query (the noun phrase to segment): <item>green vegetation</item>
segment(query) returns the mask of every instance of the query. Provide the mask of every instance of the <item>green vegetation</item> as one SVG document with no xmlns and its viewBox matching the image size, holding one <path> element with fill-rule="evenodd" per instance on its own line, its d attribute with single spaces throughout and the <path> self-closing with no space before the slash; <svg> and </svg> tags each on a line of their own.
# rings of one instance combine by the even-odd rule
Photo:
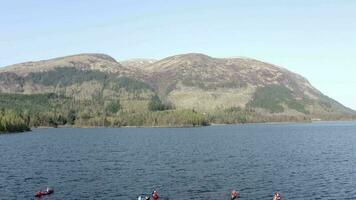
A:
<svg viewBox="0 0 356 200">
<path fill-rule="evenodd" d="M 208 121 L 214 124 L 231 124 L 246 123 L 251 122 L 254 111 L 251 109 L 243 109 L 239 107 L 233 107 L 226 109 L 222 110 L 218 110 L 213 113 L 208 115 Z"/>
<path fill-rule="evenodd" d="M 323 119 L 329 119 L 330 115 L 320 116 L 309 116 L 302 103 L 294 99 L 290 90 L 281 86 L 270 86 L 258 89 L 253 100 L 248 104 L 246 108 L 238 107 L 233 107 L 225 109 L 217 109 L 207 113 L 203 113 L 192 110 L 176 110 L 169 103 L 163 102 L 158 96 L 153 93 L 147 93 L 148 96 L 137 98 L 140 90 L 144 91 L 148 89 L 141 84 L 130 79 L 117 79 L 117 84 L 105 87 L 111 88 L 116 85 L 118 91 L 133 91 L 128 94 L 135 94 L 134 96 L 124 95 L 126 93 L 118 93 L 118 96 L 114 95 L 109 96 L 99 95 L 91 99 L 77 99 L 51 93 L 41 94 L 0 94 L 0 132 L 16 132 L 29 130 L 29 127 L 54 127 L 63 126 L 86 127 L 101 126 L 112 127 L 131 126 L 176 127 L 203 126 L 211 124 L 226 124 L 268 122 L 303 121 L 310 121 L 311 117 Z M 288 107 L 297 110 L 308 115 L 291 116 L 280 114 L 284 109 L 283 105 Z M 257 108 L 263 108 L 269 110 L 271 114 L 266 114 L 256 111 Z M 332 116 L 342 119 L 342 115 L 338 116 Z"/>
<path fill-rule="evenodd" d="M 115 101 L 112 101 L 108 103 L 105 107 L 106 112 L 111 114 L 115 114 L 116 113 L 121 109 L 121 105 L 119 100 Z"/>
<path fill-rule="evenodd" d="M 72 123 L 75 118 L 75 111 L 70 108 L 73 104 L 72 99 L 63 96 L 59 96 L 54 94 L 35 94 L 31 95 L 23 94 L 0 94 L 0 109 L 13 111 L 14 113 L 18 113 L 20 114 L 25 113 L 28 119 L 28 126 L 32 127 L 43 126 L 47 126 L 56 127 L 59 125 L 63 125 L 68 123 L 68 122 Z"/>
<path fill-rule="evenodd" d="M 150 86 L 143 82 L 131 78 L 125 77 L 118 77 L 117 75 L 113 74 L 110 75 L 106 73 L 97 70 L 85 71 L 71 67 L 60 67 L 62 68 L 57 68 L 53 70 L 44 72 L 30 73 L 25 79 L 34 83 L 43 85 L 48 86 L 59 86 L 63 87 L 68 86 L 75 84 L 79 84 L 90 81 L 97 81 L 106 85 L 112 85 L 114 90 L 118 91 L 123 88 L 130 92 L 145 90 L 153 90 Z"/>
<path fill-rule="evenodd" d="M 146 90 L 152 90 L 152 88 L 144 82 L 129 78 L 125 77 L 121 77 L 117 78 L 113 78 L 109 79 L 117 86 L 114 88 L 118 89 L 123 88 L 127 90 L 128 92 L 132 92 Z"/>
<path fill-rule="evenodd" d="M 51 104 L 56 103 L 63 102 L 63 103 L 67 100 L 69 100 L 69 98 L 62 96 L 58 96 L 52 93 L 42 94 L 13 94 L 3 93 L 1 94 L 0 95 L 0 109 L 11 109 L 17 111 L 23 111 L 27 110 L 29 112 L 41 112 L 48 111 L 50 108 Z"/>
<path fill-rule="evenodd" d="M 22 84 L 24 83 L 24 78 L 20 76 L 19 77 L 16 73 L 10 72 L 5 72 L 0 74 L 0 80 L 1 82 L 10 83 L 8 82 Z"/>
<path fill-rule="evenodd" d="M 272 113 L 280 113 L 284 111 L 284 109 L 283 105 L 287 106 L 291 109 L 293 109 L 305 114 L 308 114 L 308 112 L 305 108 L 303 103 L 295 99 L 292 94 L 292 91 L 286 87 L 279 85 L 269 85 L 271 86 L 261 87 L 263 88 L 258 88 L 255 93 L 252 101 L 247 104 L 251 107 L 254 107 L 263 108 L 270 111 Z"/>
<path fill-rule="evenodd" d="M 43 72 L 35 73 L 31 73 L 27 76 L 27 80 L 30 80 L 35 83 L 44 85 L 49 86 L 56 86 L 58 83 L 62 86 L 66 86 L 74 84 L 79 84 L 88 81 L 94 80 L 103 81 L 108 78 L 108 74 L 98 71 L 84 71 L 71 67 L 64 67 L 60 68 L 57 68 L 54 70 Z"/>
<path fill-rule="evenodd" d="M 207 119 L 202 114 L 189 110 L 170 110 L 172 107 L 166 104 L 162 103 L 158 96 L 152 96 L 151 100 L 146 102 L 146 107 L 139 107 L 135 109 L 138 104 L 132 104 L 133 101 L 129 100 L 123 104 L 119 99 L 113 100 L 75 100 L 71 98 L 53 94 L 36 94 L 32 95 L 14 94 L 0 94 L 0 109 L 10 109 L 11 111 L 4 114 L 2 119 L 5 120 L 1 125 L 2 129 L 7 126 L 6 131 L 17 131 L 21 129 L 14 129 L 10 122 L 16 123 L 18 127 L 26 128 L 31 127 L 56 127 L 65 125 L 69 125 L 78 127 L 95 126 L 107 126 L 111 127 L 130 126 L 203 126 L 208 124 Z"/>
<path fill-rule="evenodd" d="M 76 112 L 74 110 L 70 110 L 67 115 L 67 123 L 70 125 L 74 125 L 76 118 Z"/>
<path fill-rule="evenodd" d="M 153 96 L 148 104 L 148 109 L 151 111 L 159 111 L 168 110 L 172 108 L 172 106 L 171 105 L 166 103 L 167 104 L 162 103 L 162 102 L 156 94 L 155 96 Z"/>
<path fill-rule="evenodd" d="M 182 127 L 199 126 L 203 126 L 208 125 L 207 119 L 201 114 L 194 112 L 190 110 L 170 110 L 166 111 L 154 111 L 156 112 L 147 111 L 136 113 L 130 113 L 119 111 L 116 115 L 100 116 L 81 116 L 76 122 L 78 126 L 107 126 L 112 127 L 131 126 L 168 127 Z"/>
<path fill-rule="evenodd" d="M 9 132 L 21 132 L 30 130 L 29 127 L 29 116 L 26 114 L 21 113 L 17 113 L 13 111 L 8 111 L 4 109 L 1 109 L 0 114 L 0 133 Z"/>
<path fill-rule="evenodd" d="M 249 123 L 253 123 L 276 122 L 290 122 L 288 121 L 300 122 L 311 121 L 310 117 L 302 115 L 300 116 L 281 115 L 277 114 L 277 115 L 273 114 L 269 115 L 264 115 L 260 113 L 255 111 L 253 108 L 249 107 L 245 108 L 236 107 L 232 107 L 224 110 L 218 110 L 213 113 L 208 115 L 208 120 L 210 123 L 217 124 L 228 124 Z"/>
<path fill-rule="evenodd" d="M 29 127 L 50 127 L 67 126 L 82 127 L 105 126 L 110 127 L 133 126 L 181 127 L 194 126 L 203 126 L 211 124 L 232 124 L 241 123 L 297 121 L 310 121 L 310 118 L 305 116 L 269 115 L 264 115 L 255 111 L 253 107 L 242 108 L 240 107 L 233 107 L 226 109 L 218 109 L 212 112 L 206 113 L 200 113 L 194 110 L 177 110 L 166 104 L 161 101 L 158 96 L 153 95 L 150 100 L 135 100 L 115 98 L 109 99 L 78 100 L 60 95 L 52 94 L 35 94 L 31 95 L 17 94 L 0 94 L 0 109 L 2 110 L 0 120 L 0 130 L 10 132 L 28 130 Z M 281 97 L 282 95 L 276 95 Z"/>
</svg>

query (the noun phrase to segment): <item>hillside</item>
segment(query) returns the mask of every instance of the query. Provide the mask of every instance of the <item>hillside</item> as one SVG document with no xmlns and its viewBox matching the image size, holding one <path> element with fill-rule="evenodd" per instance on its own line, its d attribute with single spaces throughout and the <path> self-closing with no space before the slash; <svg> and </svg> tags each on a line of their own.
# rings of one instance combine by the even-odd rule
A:
<svg viewBox="0 0 356 200">
<path fill-rule="evenodd" d="M 228 123 L 278 121 L 290 121 L 309 120 L 313 118 L 324 119 L 351 119 L 356 112 L 346 107 L 324 95 L 310 84 L 305 78 L 286 69 L 271 64 L 248 58 L 215 58 L 202 54 L 192 53 L 172 56 L 161 60 L 147 59 L 135 59 L 119 62 L 107 55 L 101 54 L 82 54 L 35 62 L 22 63 L 0 68 L 0 108 L 28 113 L 36 113 L 38 118 L 45 116 L 52 119 L 52 122 L 31 122 L 31 125 L 50 125 L 53 121 L 58 125 L 65 124 L 69 121 L 68 116 L 75 115 L 75 125 L 82 126 L 99 126 L 103 125 L 116 126 L 126 125 L 165 126 L 178 126 L 195 125 L 211 123 Z M 12 98 L 20 99 L 12 104 L 9 95 L 18 95 Z M 46 96 L 33 96 L 41 93 Z M 35 103 L 41 99 L 41 104 Z"/>
<path fill-rule="evenodd" d="M 201 54 L 184 54 L 166 58 L 148 66 L 143 69 L 151 75 L 149 82 L 157 90 L 161 97 L 165 98 L 179 108 L 192 108 L 207 112 L 211 111 L 236 107 L 244 108 L 249 107 L 255 108 L 258 112 L 266 115 L 273 114 L 298 115 L 335 115 L 352 114 L 354 112 L 324 95 L 310 84 L 306 79 L 299 75 L 274 65 L 252 59 L 244 58 L 228 58 L 226 59 L 214 58 Z"/>
</svg>

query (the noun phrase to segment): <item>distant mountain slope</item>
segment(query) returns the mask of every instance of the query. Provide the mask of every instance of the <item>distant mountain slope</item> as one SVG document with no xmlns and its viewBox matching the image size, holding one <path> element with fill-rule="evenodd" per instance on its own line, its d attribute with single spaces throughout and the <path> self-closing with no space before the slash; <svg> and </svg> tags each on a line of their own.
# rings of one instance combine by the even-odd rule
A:
<svg viewBox="0 0 356 200">
<path fill-rule="evenodd" d="M 136 68 L 128 68 L 123 66 L 110 56 L 103 54 L 80 54 L 76 55 L 63 57 L 35 62 L 29 62 L 8 66 L 0 69 L 0 91 L 10 93 L 24 93 L 28 94 L 52 92 L 56 93 L 60 91 L 66 93 L 66 95 L 76 95 L 85 98 L 92 96 L 98 90 L 102 90 L 103 86 L 109 87 L 111 84 L 103 84 L 110 80 L 111 82 L 115 79 L 124 78 L 127 80 L 138 81 L 142 81 L 145 75 L 142 71 Z M 84 94 L 80 93 L 85 90 Z M 145 86 L 145 88 L 149 88 L 149 86 Z"/>
<path fill-rule="evenodd" d="M 100 54 L 82 54 L 35 62 L 23 63 L 0 68 L 0 93 L 33 94 L 53 93 L 60 97 L 67 97 L 76 101 L 77 112 L 82 112 L 89 108 L 84 106 L 89 100 L 89 105 L 95 106 L 99 109 L 90 109 L 100 115 L 105 113 L 106 105 L 119 101 L 122 112 L 131 113 L 143 113 L 149 111 L 149 103 L 154 99 L 170 106 L 157 106 L 164 108 L 173 108 L 177 110 L 188 110 L 206 115 L 208 122 L 231 123 L 250 121 L 273 121 L 317 118 L 328 119 L 337 119 L 347 116 L 356 115 L 354 111 L 342 105 L 336 101 L 324 95 L 310 84 L 305 78 L 286 69 L 271 64 L 248 58 L 214 58 L 203 54 L 191 53 L 168 57 L 161 60 L 147 59 L 135 59 L 124 61 L 120 63 L 108 55 Z"/>
<path fill-rule="evenodd" d="M 205 111 L 212 111 L 218 109 L 224 109 L 232 107 L 253 107 L 266 114 L 273 113 L 281 113 L 289 115 L 318 114 L 330 114 L 355 113 L 352 110 L 345 107 L 333 100 L 325 96 L 311 85 L 306 79 L 299 75 L 274 65 L 252 59 L 242 58 L 214 58 L 201 54 L 189 54 L 177 55 L 160 60 L 145 68 L 146 72 L 151 73 L 150 82 L 156 89 L 161 96 L 166 98 L 178 107 L 185 108 L 192 108 Z"/>
<path fill-rule="evenodd" d="M 75 55 L 46 60 L 34 62 L 29 62 L 18 64 L 12 65 L 2 68 L 0 68 L 0 72 L 13 72 L 20 75 L 26 75 L 30 73 L 41 72 L 52 70 L 56 68 L 67 67 L 74 67 L 81 70 L 96 70 L 106 72 L 114 73 L 119 72 L 124 73 L 129 71 L 125 68 L 113 58 L 107 55 L 103 54 L 79 54 Z"/>
</svg>

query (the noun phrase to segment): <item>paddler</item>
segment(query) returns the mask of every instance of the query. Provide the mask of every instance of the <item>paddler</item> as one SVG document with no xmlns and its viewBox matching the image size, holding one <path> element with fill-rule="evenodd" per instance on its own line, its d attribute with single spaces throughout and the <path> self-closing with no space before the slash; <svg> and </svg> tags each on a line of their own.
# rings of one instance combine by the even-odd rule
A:
<svg viewBox="0 0 356 200">
<path fill-rule="evenodd" d="M 277 192 L 275 192 L 273 198 L 273 200 L 280 200 L 281 198 L 279 193 Z"/>
<path fill-rule="evenodd" d="M 237 199 L 237 191 L 234 190 L 230 192 L 230 194 L 231 200 L 233 200 Z"/>
</svg>

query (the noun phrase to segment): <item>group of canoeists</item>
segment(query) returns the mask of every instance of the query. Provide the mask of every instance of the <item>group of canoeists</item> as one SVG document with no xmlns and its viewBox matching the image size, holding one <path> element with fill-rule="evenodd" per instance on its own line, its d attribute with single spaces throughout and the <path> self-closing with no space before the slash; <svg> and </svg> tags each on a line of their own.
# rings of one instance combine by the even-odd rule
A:
<svg viewBox="0 0 356 200">
<path fill-rule="evenodd" d="M 141 196 L 141 194 L 138 198 L 138 200 L 158 200 L 159 198 L 158 192 L 154 190 L 151 195 L 145 195 Z M 230 194 L 231 200 L 236 200 L 238 198 L 238 194 L 236 190 L 234 190 L 230 192 Z M 281 197 L 279 193 L 277 192 L 275 192 L 273 196 L 272 200 L 281 200 Z"/>
<path fill-rule="evenodd" d="M 138 200 L 151 200 L 151 196 L 153 200 L 158 200 L 159 199 L 158 192 L 154 190 L 151 195 L 144 195 L 144 198 L 141 196 L 138 197 Z"/>
<path fill-rule="evenodd" d="M 237 197 L 237 191 L 234 190 L 230 192 L 230 194 L 231 200 L 233 200 L 237 199 L 238 195 Z M 281 200 L 281 197 L 279 193 L 277 192 L 275 192 L 273 196 L 272 200 Z"/>
<path fill-rule="evenodd" d="M 159 200 L 159 196 L 157 191 L 155 190 L 149 195 L 140 195 L 138 198 L 138 200 Z M 36 192 L 34 196 L 38 198 L 48 195 L 52 194 L 55 191 L 51 188 L 47 187 L 46 190 L 42 191 L 40 191 Z M 230 194 L 231 200 L 235 200 L 238 198 L 238 194 L 236 190 L 234 190 L 230 192 Z M 275 192 L 272 200 L 281 200 L 280 194 L 277 192 Z"/>
</svg>

